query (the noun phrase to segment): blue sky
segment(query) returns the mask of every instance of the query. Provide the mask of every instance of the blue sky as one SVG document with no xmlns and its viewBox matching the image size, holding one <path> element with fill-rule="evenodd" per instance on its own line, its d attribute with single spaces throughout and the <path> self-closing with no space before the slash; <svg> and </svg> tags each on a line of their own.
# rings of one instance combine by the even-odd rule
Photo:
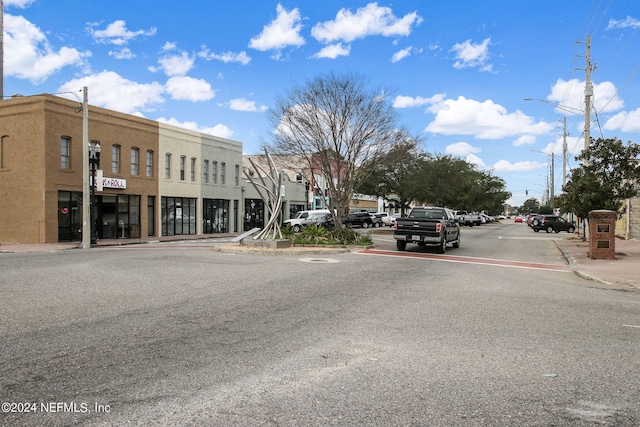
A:
<svg viewBox="0 0 640 427">
<path fill-rule="evenodd" d="M 594 85 L 593 137 L 618 138 L 640 144 L 640 5 L 637 0 L 543 0 L 532 2 L 501 0 L 367 2 L 363 1 L 273 1 L 269 0 L 203 1 L 138 0 L 129 2 L 106 0 L 4 0 L 4 95 L 73 92 L 79 95 L 83 86 L 88 86 L 91 104 L 240 141 L 246 154 L 260 153 L 260 145 L 269 142 L 272 130 L 265 113 L 282 92 L 315 76 L 332 72 L 359 72 L 368 78 L 372 87 L 386 87 L 401 124 L 423 139 L 426 152 L 457 155 L 503 178 L 513 195 L 509 202 L 517 206 L 529 197 L 542 198 L 550 175 L 551 152 L 555 153 L 555 194 L 562 190 L 562 118 L 567 118 L 568 168 L 577 167 L 574 157 L 583 147 L 586 38 L 591 35 L 592 81 Z"/>
</svg>

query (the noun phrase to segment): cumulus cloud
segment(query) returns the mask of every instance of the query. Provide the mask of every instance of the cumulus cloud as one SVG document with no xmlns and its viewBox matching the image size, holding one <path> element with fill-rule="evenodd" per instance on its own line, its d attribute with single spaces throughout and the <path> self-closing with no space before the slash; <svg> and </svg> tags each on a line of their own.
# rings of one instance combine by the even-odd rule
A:
<svg viewBox="0 0 640 427">
<path fill-rule="evenodd" d="M 209 51 L 205 46 L 198 54 L 198 58 L 199 57 L 206 60 L 213 60 L 213 59 L 221 61 L 225 63 L 239 63 L 243 65 L 246 65 L 250 63 L 251 59 L 244 50 L 243 51 L 236 53 L 230 51 L 222 53 L 213 53 Z"/>
<path fill-rule="evenodd" d="M 452 144 L 448 145 L 445 149 L 445 154 L 448 154 L 456 156 L 466 156 L 472 153 L 477 153 L 481 152 L 481 149 L 473 146 L 465 142 L 459 142 Z"/>
<path fill-rule="evenodd" d="M 446 98 L 446 94 L 437 94 L 430 98 L 426 98 L 419 96 L 415 97 L 405 96 L 400 95 L 395 98 L 393 102 L 393 108 L 411 108 L 440 103 Z"/>
<path fill-rule="evenodd" d="M 297 7 L 288 12 L 280 3 L 276 6 L 277 17 L 268 24 L 264 26 L 262 32 L 250 40 L 249 47 L 260 51 L 275 50 L 279 50 L 289 46 L 299 47 L 305 44 L 305 39 L 299 34 L 302 28 L 300 12 Z"/>
<path fill-rule="evenodd" d="M 312 28 L 311 33 L 315 39 L 324 43 L 333 43 L 337 41 L 351 42 L 368 36 L 377 35 L 388 37 L 407 36 L 411 33 L 414 25 L 418 25 L 424 20 L 415 11 L 397 19 L 390 7 L 381 7 L 375 2 L 357 9 L 355 13 L 348 9 L 344 8 L 337 12 L 335 20 L 318 23 Z"/>
<path fill-rule="evenodd" d="M 204 80 L 185 76 L 173 76 L 166 82 L 166 92 L 171 95 L 172 99 L 179 100 L 184 100 L 196 102 L 209 100 L 215 97 L 215 91 L 212 89 L 210 84 Z"/>
<path fill-rule="evenodd" d="M 474 154 L 470 154 L 466 156 L 465 160 L 470 163 L 474 165 L 479 169 L 486 169 L 486 165 L 484 161 L 480 158 Z"/>
<path fill-rule="evenodd" d="M 16 16 L 4 14 L 4 51 L 5 55 L 4 62 L 4 68 L 5 76 L 11 76 L 21 79 L 27 79 L 36 84 L 41 83 L 54 73 L 67 66 L 84 66 L 87 58 L 91 56 L 91 52 L 87 51 L 83 52 L 71 47 L 63 47 L 56 51 L 51 46 L 47 40 L 46 35 L 36 26 L 21 16 Z"/>
<path fill-rule="evenodd" d="M 251 101 L 244 98 L 239 98 L 230 100 L 229 104 L 229 108 L 236 111 L 254 112 L 258 111 L 263 112 L 261 111 L 265 111 L 269 108 L 265 106 L 257 106 L 255 101 Z"/>
<path fill-rule="evenodd" d="M 559 78 L 552 87 L 551 92 L 547 100 L 555 104 L 560 104 L 556 107 L 556 111 L 561 114 L 569 114 L 583 115 L 584 96 L 585 80 L 572 79 L 568 81 Z M 607 113 L 618 111 L 624 107 L 624 101 L 616 95 L 617 91 L 615 85 L 611 82 L 607 81 L 600 83 L 592 82 L 593 86 L 593 106 L 598 113 Z"/>
<path fill-rule="evenodd" d="M 515 162 L 515 163 L 505 160 L 500 160 L 494 164 L 492 168 L 495 172 L 499 173 L 508 172 L 521 172 L 534 170 L 548 167 L 546 163 L 531 161 Z"/>
<path fill-rule="evenodd" d="M 194 64 L 194 58 L 185 52 L 175 55 L 168 55 L 158 59 L 159 67 L 149 67 L 149 71 L 155 72 L 161 70 L 168 76 L 184 75 L 192 69 Z"/>
<path fill-rule="evenodd" d="M 102 72 L 71 80 L 60 87 L 57 92 L 77 92 L 78 88 L 86 86 L 89 88 L 89 96 L 90 104 L 125 113 L 131 114 L 141 111 L 154 111 L 157 105 L 163 103 L 164 86 L 156 82 L 145 84 L 134 82 L 126 79 L 114 72 L 108 71 Z M 78 100 L 71 96 L 68 98 Z"/>
<path fill-rule="evenodd" d="M 210 135 L 216 136 L 227 139 L 231 138 L 234 133 L 230 128 L 222 124 L 218 124 L 211 127 L 201 126 L 194 122 L 186 121 L 188 122 L 181 122 L 174 118 L 167 119 L 163 117 L 159 117 L 156 121 L 202 133 Z"/>
<path fill-rule="evenodd" d="M 425 128 L 425 132 L 449 135 L 471 135 L 479 139 L 497 139 L 524 134 L 531 135 L 538 135 L 548 133 L 555 125 L 543 121 L 537 123 L 530 117 L 518 110 L 509 114 L 504 107 L 489 100 L 481 102 L 460 96 L 456 99 L 446 99 L 429 107 L 428 111 L 435 114 L 435 119 Z"/>
<path fill-rule="evenodd" d="M 342 43 L 336 43 L 338 44 L 329 45 L 325 47 L 311 57 L 316 58 L 325 58 L 334 59 L 340 56 L 347 56 L 350 54 L 351 46 L 346 44 L 344 47 Z"/>
<path fill-rule="evenodd" d="M 516 146 L 520 146 L 528 144 L 533 144 L 535 143 L 537 139 L 535 136 L 531 135 L 523 135 L 514 140 L 513 145 Z"/>
<path fill-rule="evenodd" d="M 451 50 L 455 55 L 455 59 L 454 68 L 458 69 L 471 68 L 478 68 L 482 71 L 492 71 L 492 66 L 489 62 L 490 54 L 489 52 L 490 38 L 486 38 L 482 43 L 474 44 L 470 39 L 462 43 L 455 44 Z"/>
<path fill-rule="evenodd" d="M 626 111 L 616 114 L 607 120 L 604 126 L 604 129 L 613 131 L 618 130 L 625 132 L 640 132 L 640 108 L 635 110 L 627 112 Z"/>
<path fill-rule="evenodd" d="M 154 36 L 158 30 L 153 27 L 148 30 L 143 30 L 131 31 L 126 28 L 126 22 L 123 20 L 117 20 L 110 24 L 103 30 L 94 30 L 90 25 L 89 31 L 98 43 L 111 44 L 119 46 L 127 44 L 128 42 L 141 36 Z"/>
</svg>

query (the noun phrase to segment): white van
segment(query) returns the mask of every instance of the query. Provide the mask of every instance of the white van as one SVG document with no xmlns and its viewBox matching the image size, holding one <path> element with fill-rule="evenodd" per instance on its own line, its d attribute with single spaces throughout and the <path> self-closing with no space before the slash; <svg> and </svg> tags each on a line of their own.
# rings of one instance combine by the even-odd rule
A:
<svg viewBox="0 0 640 427">
<path fill-rule="evenodd" d="M 312 213 L 330 213 L 330 211 L 326 209 L 321 209 L 319 210 L 306 210 L 298 211 L 293 218 L 283 221 L 283 227 L 292 227 L 293 231 L 297 233 L 301 230 L 301 223 Z"/>
</svg>

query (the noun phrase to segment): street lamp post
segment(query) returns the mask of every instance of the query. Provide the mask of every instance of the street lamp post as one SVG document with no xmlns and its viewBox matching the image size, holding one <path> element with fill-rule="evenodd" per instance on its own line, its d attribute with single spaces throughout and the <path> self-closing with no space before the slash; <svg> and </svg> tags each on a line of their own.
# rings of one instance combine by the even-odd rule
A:
<svg viewBox="0 0 640 427">
<path fill-rule="evenodd" d="M 90 225 L 91 235 L 91 244 L 97 244 L 97 236 L 96 213 L 96 201 L 95 197 L 96 185 L 96 172 L 100 164 L 100 160 L 101 148 L 99 143 L 91 143 L 89 146 L 89 163 L 91 167 L 91 204 L 90 215 L 91 221 Z"/>
</svg>

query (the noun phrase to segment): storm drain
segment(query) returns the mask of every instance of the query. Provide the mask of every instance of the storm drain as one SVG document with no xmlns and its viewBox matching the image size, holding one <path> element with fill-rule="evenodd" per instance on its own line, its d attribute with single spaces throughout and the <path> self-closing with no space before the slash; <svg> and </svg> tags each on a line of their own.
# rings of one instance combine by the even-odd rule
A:
<svg viewBox="0 0 640 427">
<path fill-rule="evenodd" d="M 319 258 L 300 258 L 299 260 L 303 262 L 316 263 L 335 263 L 339 262 L 339 261 L 335 259 Z"/>
</svg>

